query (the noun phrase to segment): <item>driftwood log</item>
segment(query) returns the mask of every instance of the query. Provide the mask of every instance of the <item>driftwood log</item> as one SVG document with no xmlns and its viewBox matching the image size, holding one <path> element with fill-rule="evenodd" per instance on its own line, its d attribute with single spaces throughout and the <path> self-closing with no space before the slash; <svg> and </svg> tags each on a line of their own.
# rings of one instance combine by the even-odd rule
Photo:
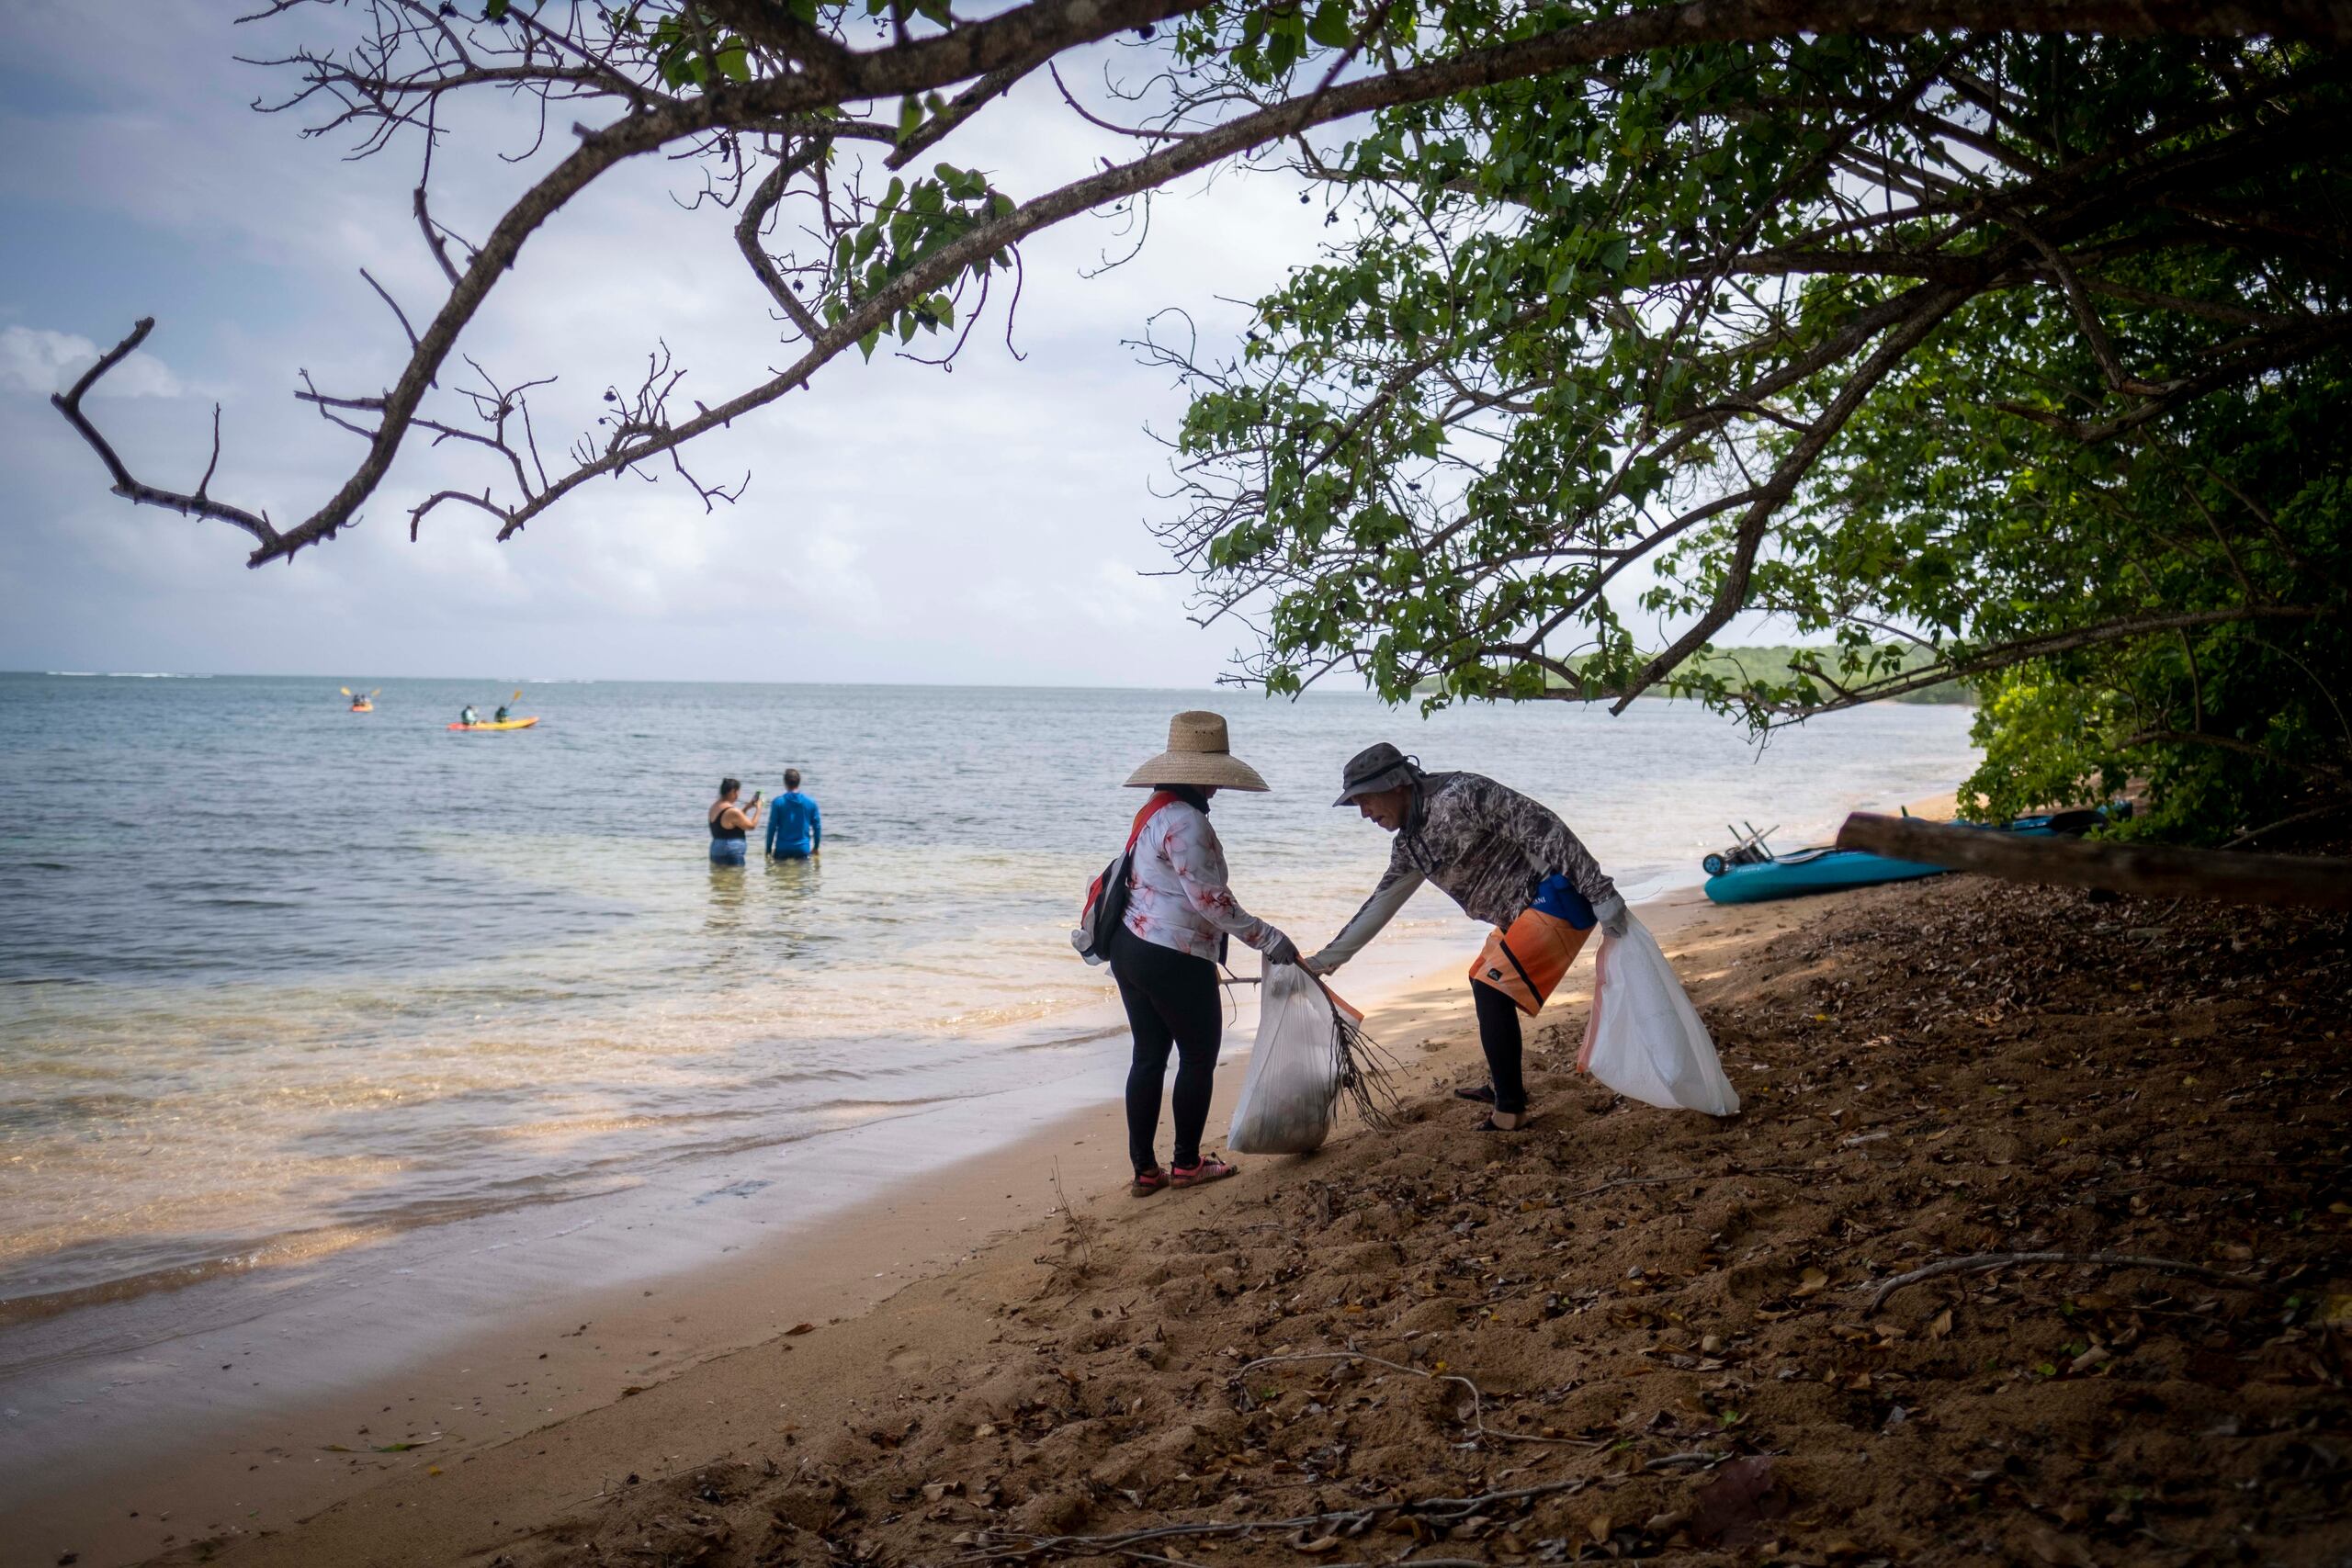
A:
<svg viewBox="0 0 2352 1568">
<path fill-rule="evenodd" d="M 2296 905 L 2352 910 L 2352 862 L 2337 857 L 2297 856 L 2101 842 L 2018 835 L 1912 818 L 1856 812 L 1849 817 L 1837 836 L 1837 847 L 2018 881 L 2077 886 L 2154 897 L 2194 897 L 2242 903 Z"/>
</svg>

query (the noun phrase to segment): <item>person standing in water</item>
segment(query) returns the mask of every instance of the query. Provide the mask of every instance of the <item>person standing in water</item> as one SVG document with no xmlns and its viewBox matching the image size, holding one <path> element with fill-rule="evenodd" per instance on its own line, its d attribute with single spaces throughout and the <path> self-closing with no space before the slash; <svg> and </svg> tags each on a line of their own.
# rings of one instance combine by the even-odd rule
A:
<svg viewBox="0 0 2352 1568">
<path fill-rule="evenodd" d="M 764 840 L 766 855 L 772 860 L 811 858 L 819 852 L 821 841 L 821 818 L 817 802 L 799 791 L 803 777 L 797 768 L 787 768 L 783 776 L 785 790 L 772 804 Z"/>
<path fill-rule="evenodd" d="M 741 782 L 729 776 L 720 782 L 718 796 L 707 813 L 710 837 L 709 858 L 714 864 L 741 865 L 745 863 L 747 832 L 758 825 L 761 796 L 756 791 L 747 807 L 737 804 Z"/>
<path fill-rule="evenodd" d="M 1154 792 L 1135 818 L 1127 908 L 1111 945 L 1110 964 L 1131 1025 L 1134 1050 L 1125 1097 L 1136 1196 L 1232 1177 L 1237 1168 L 1201 1150 L 1225 1017 L 1215 968 L 1229 934 L 1260 953 L 1268 964 L 1298 963 L 1298 951 L 1284 933 L 1242 908 L 1230 891 L 1222 845 L 1208 818 L 1211 799 L 1221 787 L 1262 794 L 1269 788 L 1256 771 L 1230 754 L 1226 720 L 1213 712 L 1191 711 L 1171 719 L 1168 750 L 1137 768 L 1126 784 Z M 1159 1167 L 1154 1146 L 1170 1047 L 1180 1057 L 1173 1092 L 1174 1147 L 1170 1167 Z"/>
<path fill-rule="evenodd" d="M 1493 1107 L 1480 1131 L 1515 1132 L 1527 1122 L 1520 1013 L 1535 1014 L 1597 922 L 1612 938 L 1626 931 L 1627 907 L 1589 852 L 1550 808 L 1485 776 L 1464 772 L 1430 773 L 1386 742 L 1365 749 L 1346 764 L 1338 807 L 1351 806 L 1395 838 L 1389 866 L 1364 905 L 1327 947 L 1304 961 L 1310 972 L 1327 976 L 1345 963 L 1383 929 L 1424 881 L 1434 883 L 1471 916 L 1497 928 L 1468 973 L 1490 1084 L 1456 1094 Z"/>
</svg>

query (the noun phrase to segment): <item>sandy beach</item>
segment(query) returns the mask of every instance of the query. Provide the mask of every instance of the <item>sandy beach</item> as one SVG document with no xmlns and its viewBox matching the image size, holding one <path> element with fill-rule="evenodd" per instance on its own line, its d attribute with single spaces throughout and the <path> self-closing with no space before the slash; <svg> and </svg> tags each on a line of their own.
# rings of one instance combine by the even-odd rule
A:
<svg viewBox="0 0 2352 1568">
<path fill-rule="evenodd" d="M 9 1563 L 206 1562 L 265 1564 L 925 1562 L 1122 1554 L 1073 1538 L 1187 1527 L 1180 1549 L 1128 1548 L 1172 1561 L 1552 1561 L 1678 1548 L 1827 1562 L 1987 1554 L 2052 1562 L 2201 1560 L 2243 1542 L 2260 1561 L 2333 1562 L 2345 1551 L 2346 1185 L 2346 938 L 2341 919 L 2138 905 L 1951 879 L 1726 911 L 1688 895 L 1645 912 L 1711 1021 L 1747 1108 L 1729 1123 L 1625 1104 L 1572 1071 L 1587 962 L 1530 1037 L 1539 1120 L 1520 1137 L 1480 1136 L 1444 1089 L 1477 1076 L 1466 1005 L 1450 975 L 1374 1011 L 1408 1095 L 1401 1130 L 1348 1134 L 1317 1157 L 1253 1159 L 1218 1189 L 1129 1200 L 1114 1110 L 1101 1107 L 823 1223 L 796 1245 L 531 1316 L 355 1394 L 300 1404 L 48 1493 L 8 1530 Z M 1873 1291 L 1931 1259 L 2016 1251 L 2108 1260 L 2011 1264 L 1907 1285 L 1872 1312 Z M 1241 1072 L 1220 1068 L 1217 1129 Z"/>
<path fill-rule="evenodd" d="M 606 1412 L 643 1416 L 656 1394 L 689 1371 L 767 1343 L 820 1351 L 810 1324 L 831 1330 L 921 1281 L 996 1253 L 1018 1254 L 1071 1202 L 1086 1212 L 1125 1201 L 1125 1159 L 1113 1080 L 1061 1085 L 1054 1097 L 867 1127 L 832 1137 L 806 1185 L 763 1216 L 723 1190 L 620 1221 L 643 1235 L 646 1276 L 598 1290 L 568 1283 L 574 1224 L 538 1216 L 481 1227 L 481 1236 L 425 1235 L 419 1254 L 361 1269 L 290 1269 L 274 1292 L 237 1294 L 206 1316 L 169 1293 L 137 1303 L 129 1324 L 107 1324 L 110 1347 L 69 1341 L 71 1368 L 48 1379 L 48 1426 L 25 1435 L 0 1486 L 9 1521 L 0 1563 L 134 1562 L 194 1543 L 253 1540 L 361 1495 L 390 1477 L 465 1465 L 526 1435 Z M 1398 1043 L 1401 1086 L 1414 1092 L 1476 1066 L 1476 1041 L 1461 1035 L 1462 980 L 1451 967 L 1393 988 L 1373 1003 L 1375 1038 Z M 996 1148 L 944 1166 L 910 1140 L 972 1139 L 1009 1116 L 1030 1124 Z M 1659 934 L 1723 916 L 1690 889 L 1643 908 Z M 1247 1065 L 1245 1033 L 1219 1068 L 1210 1135 L 1219 1138 Z M 13 1385 L 20 1408 L 43 1373 L 37 1346 Z M 1554 1006 L 1571 1008 L 1589 994 L 1588 956 Z M 517 1269 L 541 1298 L 519 1312 L 510 1305 Z M 483 1251 L 499 1252 L 500 1281 L 478 1267 Z M 640 1468 L 626 1440 L 616 1456 Z"/>
</svg>

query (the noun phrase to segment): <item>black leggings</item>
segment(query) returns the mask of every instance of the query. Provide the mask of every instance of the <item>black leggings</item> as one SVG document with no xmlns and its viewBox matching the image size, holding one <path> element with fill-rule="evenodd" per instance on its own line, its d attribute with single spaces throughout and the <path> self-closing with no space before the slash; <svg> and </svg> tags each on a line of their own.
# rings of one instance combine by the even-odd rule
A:
<svg viewBox="0 0 2352 1568">
<path fill-rule="evenodd" d="M 1472 988 L 1482 1048 L 1487 1064 L 1494 1094 L 1494 1109 L 1508 1113 L 1524 1112 L 1528 1101 L 1522 1076 L 1522 1041 L 1519 1007 L 1498 988 L 1473 981 Z"/>
<path fill-rule="evenodd" d="M 1112 966 L 1131 1026 L 1135 1051 L 1125 1093 L 1131 1159 L 1137 1173 L 1156 1168 L 1155 1141 L 1168 1058 L 1172 1044 L 1180 1056 L 1173 1093 L 1174 1164 L 1188 1167 L 1196 1164 L 1212 1095 L 1213 1074 L 1221 1042 L 1224 1016 L 1214 967 L 1210 961 L 1144 941 L 1123 927 L 1113 937 Z"/>
</svg>

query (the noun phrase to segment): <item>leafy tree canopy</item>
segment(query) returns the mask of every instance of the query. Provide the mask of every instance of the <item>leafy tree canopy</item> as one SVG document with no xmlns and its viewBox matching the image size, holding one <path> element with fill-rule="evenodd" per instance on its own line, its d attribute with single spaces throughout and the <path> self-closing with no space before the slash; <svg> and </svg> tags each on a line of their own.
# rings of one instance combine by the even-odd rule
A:
<svg viewBox="0 0 2352 1568">
<path fill-rule="evenodd" d="M 1939 30 L 1906 38 L 1789 37 L 1653 49 L 1586 74 L 1524 79 L 1384 110 L 1340 147 L 1298 146 L 1300 166 L 1328 181 L 1351 236 L 1261 303 L 1249 342 L 1221 363 L 1159 333 L 1149 347 L 1189 378 L 1195 396 L 1174 442 L 1179 494 L 1160 533 L 1201 584 L 1207 612 L 1250 625 L 1247 673 L 1279 692 L 1348 668 L 1394 701 L 1690 694 L 1769 727 L 1962 676 L 1981 694 L 1979 811 L 2096 797 L 2143 775 L 2157 804 L 2143 828 L 2217 839 L 2343 805 L 2352 789 L 2352 731 L 2338 703 L 2346 665 L 2347 348 L 2352 348 L 2352 115 L 2342 54 L 2274 40 L 2091 38 Z M 1779 671 L 1691 658 L 1738 615 L 1775 611 L 1833 649 Z M 1463 4 L 1396 47 L 1400 56 L 1562 25 L 1561 8 Z M 1306 68 L 1240 39 L 1224 60 L 1262 90 Z M 1689 629 L 1661 650 L 1621 617 L 1626 601 Z"/>
</svg>

